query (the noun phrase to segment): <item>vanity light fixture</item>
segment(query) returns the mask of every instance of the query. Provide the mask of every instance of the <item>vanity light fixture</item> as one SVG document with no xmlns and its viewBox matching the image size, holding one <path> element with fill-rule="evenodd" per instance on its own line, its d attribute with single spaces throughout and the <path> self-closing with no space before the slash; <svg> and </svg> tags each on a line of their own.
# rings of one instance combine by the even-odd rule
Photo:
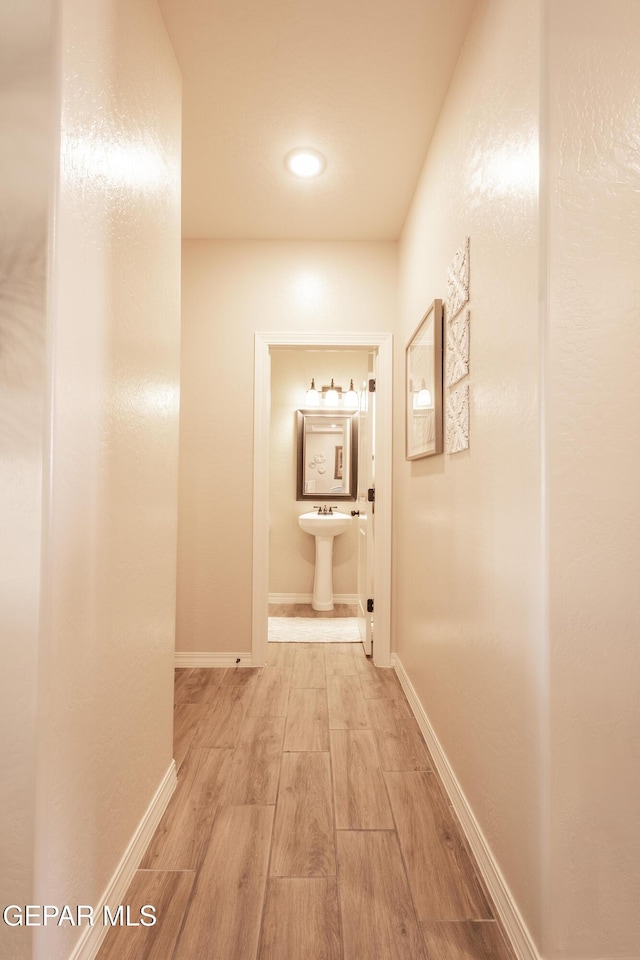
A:
<svg viewBox="0 0 640 960">
<path fill-rule="evenodd" d="M 324 170 L 326 166 L 326 158 L 319 152 L 310 148 L 298 148 L 288 153 L 284 160 L 286 169 L 292 174 L 297 177 L 305 179 L 310 179 L 319 176 Z"/>
<path fill-rule="evenodd" d="M 356 410 L 359 406 L 359 397 L 354 387 L 354 380 L 350 379 L 350 389 L 344 392 L 342 386 L 336 385 L 333 377 L 329 385 L 324 385 L 320 388 L 316 387 L 314 377 L 310 387 L 306 392 L 304 405 L 308 408 L 322 406 L 326 408 L 342 408 Z"/>
<path fill-rule="evenodd" d="M 309 389 L 307 390 L 305 400 L 305 405 L 308 407 L 312 407 L 319 406 L 320 402 L 320 396 L 315 386 L 315 381 L 312 377 L 311 385 Z"/>
</svg>

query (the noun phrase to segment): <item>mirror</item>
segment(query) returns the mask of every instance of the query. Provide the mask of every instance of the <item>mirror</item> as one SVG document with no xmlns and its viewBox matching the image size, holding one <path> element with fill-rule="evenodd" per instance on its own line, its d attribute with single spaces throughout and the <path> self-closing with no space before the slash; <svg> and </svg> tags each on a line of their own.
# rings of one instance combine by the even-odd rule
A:
<svg viewBox="0 0 640 960">
<path fill-rule="evenodd" d="M 297 500 L 355 500 L 357 493 L 357 431 L 358 411 L 342 411 L 328 412 L 308 409 L 297 411 Z"/>
</svg>

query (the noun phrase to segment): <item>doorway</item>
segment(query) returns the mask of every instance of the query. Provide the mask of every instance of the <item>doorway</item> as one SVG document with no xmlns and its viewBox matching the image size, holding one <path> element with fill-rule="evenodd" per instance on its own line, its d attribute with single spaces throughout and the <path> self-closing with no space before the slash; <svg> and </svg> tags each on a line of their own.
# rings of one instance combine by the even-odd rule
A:
<svg viewBox="0 0 640 960">
<path fill-rule="evenodd" d="M 252 609 L 252 664 L 261 665 L 267 661 L 268 645 L 267 631 L 269 596 L 269 481 L 271 370 L 271 349 L 281 347 L 314 349 L 356 349 L 369 351 L 375 355 L 377 362 L 375 443 L 376 455 L 375 507 L 376 515 L 376 536 L 371 563 L 374 591 L 376 632 L 373 653 L 374 662 L 380 666 L 390 666 L 391 511 L 392 401 L 392 335 L 387 333 L 363 334 L 330 333 L 326 334 L 274 333 L 256 333 L 255 338 L 253 504 L 253 586 Z M 359 506 L 352 502 L 349 506 Z"/>
</svg>

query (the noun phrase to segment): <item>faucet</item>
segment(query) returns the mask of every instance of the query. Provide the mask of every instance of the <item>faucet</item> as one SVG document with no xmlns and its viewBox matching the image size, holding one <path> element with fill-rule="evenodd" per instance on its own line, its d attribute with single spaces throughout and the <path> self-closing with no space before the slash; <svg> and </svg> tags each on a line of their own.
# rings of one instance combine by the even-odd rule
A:
<svg viewBox="0 0 640 960">
<path fill-rule="evenodd" d="M 333 508 L 331 505 L 328 509 L 326 504 L 323 506 L 315 506 L 313 508 L 318 510 L 318 515 L 333 515 Z"/>
</svg>

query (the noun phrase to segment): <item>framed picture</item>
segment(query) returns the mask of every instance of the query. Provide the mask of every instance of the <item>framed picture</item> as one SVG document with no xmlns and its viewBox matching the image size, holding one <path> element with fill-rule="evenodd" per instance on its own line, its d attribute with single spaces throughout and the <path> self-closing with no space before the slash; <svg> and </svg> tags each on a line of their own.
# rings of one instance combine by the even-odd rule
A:
<svg viewBox="0 0 640 960">
<path fill-rule="evenodd" d="M 334 479 L 343 479 L 343 446 L 341 445 L 335 447 L 335 458 L 334 475 Z"/>
<path fill-rule="evenodd" d="M 443 449 L 443 313 L 441 300 L 434 300 L 407 344 L 405 355 L 406 397 L 406 438 L 405 459 L 411 460 L 442 453 Z"/>
</svg>

